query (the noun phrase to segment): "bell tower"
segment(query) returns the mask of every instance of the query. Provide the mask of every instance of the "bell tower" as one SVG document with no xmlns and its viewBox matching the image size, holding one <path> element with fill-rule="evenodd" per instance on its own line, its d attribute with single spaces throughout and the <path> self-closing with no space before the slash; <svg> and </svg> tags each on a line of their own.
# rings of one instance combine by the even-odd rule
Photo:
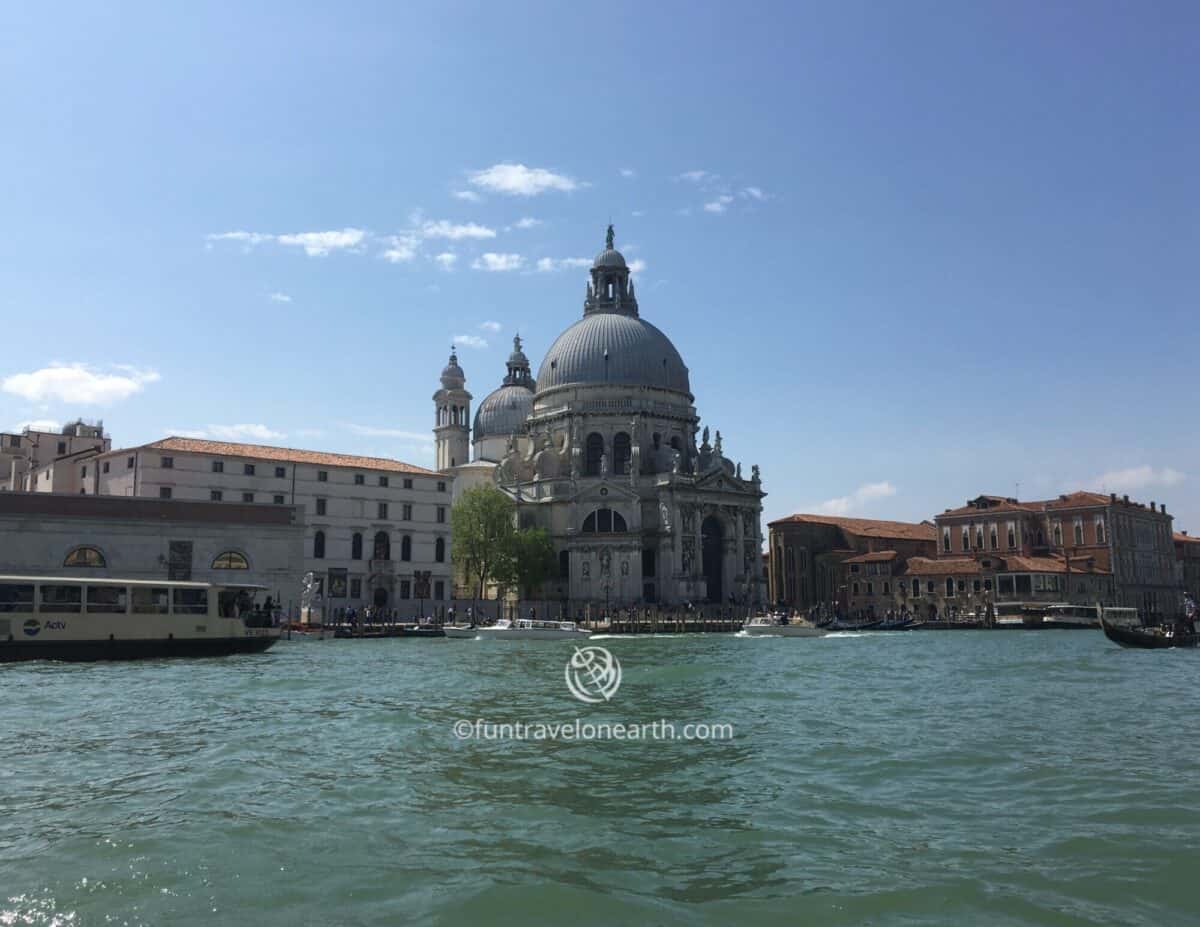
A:
<svg viewBox="0 0 1200 927">
<path fill-rule="evenodd" d="M 469 462 L 469 431 L 471 394 L 465 389 L 465 375 L 459 364 L 455 349 L 452 345 L 448 363 L 441 373 L 441 388 L 432 396 L 435 403 L 435 428 L 436 469 L 444 471 Z"/>
</svg>

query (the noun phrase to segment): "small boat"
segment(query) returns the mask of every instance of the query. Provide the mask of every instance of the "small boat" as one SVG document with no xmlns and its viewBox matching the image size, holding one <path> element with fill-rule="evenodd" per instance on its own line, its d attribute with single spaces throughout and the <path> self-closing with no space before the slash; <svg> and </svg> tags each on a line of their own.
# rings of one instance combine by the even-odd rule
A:
<svg viewBox="0 0 1200 927">
<path fill-rule="evenodd" d="M 1149 626 L 1127 626 L 1110 623 L 1102 612 L 1100 618 L 1101 626 L 1107 638 L 1123 647 L 1145 649 L 1189 648 L 1196 647 L 1200 641 L 1200 634 L 1190 632 L 1179 626 L 1171 625 Z"/>
<path fill-rule="evenodd" d="M 475 625 L 461 624 L 443 625 L 444 636 L 448 638 L 459 639 L 475 639 L 478 633 L 478 629 Z"/>
<path fill-rule="evenodd" d="M 537 640 L 578 639 L 590 637 L 591 632 L 577 627 L 576 622 L 527 619 L 519 619 L 515 621 L 501 619 L 491 626 L 475 628 L 475 637 L 482 639 L 502 639 L 507 640 L 520 639 Z"/>
<path fill-rule="evenodd" d="M 326 628 L 320 625 L 295 623 L 282 628 L 282 640 L 303 642 L 308 641 L 329 640 L 337 636 L 336 630 L 332 628 Z"/>
<path fill-rule="evenodd" d="M 753 617 L 743 625 L 742 631 L 748 635 L 755 636 L 808 637 L 822 637 L 829 633 L 827 628 L 820 628 L 805 622 L 790 622 L 786 624 L 782 623 L 780 617 L 771 615 Z"/>
</svg>

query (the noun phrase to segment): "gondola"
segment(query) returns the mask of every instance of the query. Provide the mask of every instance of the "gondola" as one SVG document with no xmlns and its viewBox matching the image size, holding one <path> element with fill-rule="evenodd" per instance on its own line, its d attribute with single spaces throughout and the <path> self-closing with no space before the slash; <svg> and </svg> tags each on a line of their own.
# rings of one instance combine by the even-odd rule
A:
<svg viewBox="0 0 1200 927">
<path fill-rule="evenodd" d="M 1122 647 L 1148 649 L 1160 649 L 1184 647 L 1196 647 L 1200 638 L 1200 634 L 1185 631 L 1173 626 L 1139 627 L 1122 627 L 1110 624 L 1101 617 L 1101 626 L 1107 638 Z"/>
</svg>

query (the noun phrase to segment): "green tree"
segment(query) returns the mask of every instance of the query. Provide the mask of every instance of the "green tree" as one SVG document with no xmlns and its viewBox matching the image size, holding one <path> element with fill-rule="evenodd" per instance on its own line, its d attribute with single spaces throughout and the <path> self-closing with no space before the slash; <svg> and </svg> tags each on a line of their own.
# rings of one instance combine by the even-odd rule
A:
<svg viewBox="0 0 1200 927">
<path fill-rule="evenodd" d="M 508 572 L 511 555 L 511 539 L 515 532 L 514 522 L 515 506 L 511 499 L 495 487 L 483 485 L 466 489 L 453 506 L 451 512 L 451 560 L 456 569 L 461 570 L 464 577 L 477 587 L 479 598 L 485 598 L 485 588 L 488 580 L 503 581 L 500 575 Z"/>
<path fill-rule="evenodd" d="M 514 586 L 527 598 L 533 598 L 544 581 L 553 575 L 557 568 L 557 558 L 549 535 L 544 528 L 530 528 L 515 531 L 508 540 L 506 561 L 502 567 L 500 581 L 508 585 Z"/>
</svg>

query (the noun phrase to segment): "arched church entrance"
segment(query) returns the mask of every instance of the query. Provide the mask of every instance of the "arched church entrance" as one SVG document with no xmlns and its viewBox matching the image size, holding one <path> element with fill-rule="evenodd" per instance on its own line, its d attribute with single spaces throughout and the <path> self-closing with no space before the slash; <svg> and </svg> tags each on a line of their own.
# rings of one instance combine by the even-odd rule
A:
<svg viewBox="0 0 1200 927">
<path fill-rule="evenodd" d="M 380 608 L 385 607 L 388 602 L 388 592 L 386 588 L 379 587 L 374 590 L 373 597 L 373 605 Z"/>
<path fill-rule="evenodd" d="M 719 519 L 713 514 L 704 519 L 701 525 L 702 557 L 702 569 L 707 582 L 708 602 L 721 602 L 723 598 L 723 578 L 722 549 L 723 531 Z"/>
</svg>

